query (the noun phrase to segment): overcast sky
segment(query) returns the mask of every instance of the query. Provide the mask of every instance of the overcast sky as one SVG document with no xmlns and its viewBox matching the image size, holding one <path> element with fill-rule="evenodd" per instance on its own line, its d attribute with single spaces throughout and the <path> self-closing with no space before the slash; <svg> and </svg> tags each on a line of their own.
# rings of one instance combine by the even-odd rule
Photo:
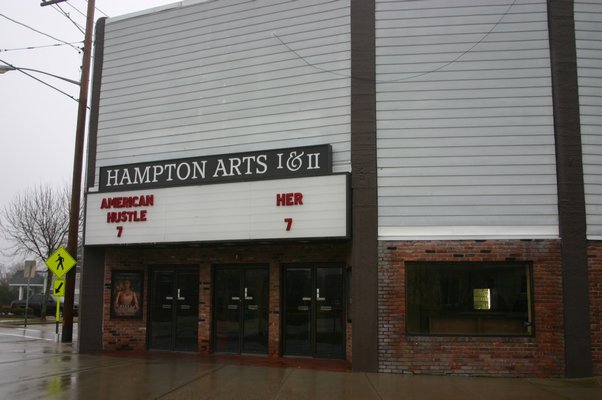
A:
<svg viewBox="0 0 602 400">
<path fill-rule="evenodd" d="M 61 80 L 31 72 L 36 77 L 66 93 L 61 93 L 17 71 L 0 74 L 0 184 L 0 209 L 4 208 L 18 193 L 42 184 L 60 185 L 71 184 L 75 130 L 77 115 L 77 99 L 79 95 L 79 87 Z M 70 0 L 60 3 L 60 7 L 71 19 L 62 14 L 58 6 L 40 6 L 41 0 L 0 0 L 0 60 L 18 67 L 40 70 L 74 80 L 79 82 L 82 54 L 77 49 L 82 47 L 84 34 L 77 28 L 76 23 L 84 31 L 87 0 Z M 172 0 L 96 0 L 95 20 L 103 16 L 114 17 L 176 2 Z M 0 265 L 18 261 L 0 255 Z M 8 244 L 0 235 L 0 249 L 5 249 Z"/>
</svg>

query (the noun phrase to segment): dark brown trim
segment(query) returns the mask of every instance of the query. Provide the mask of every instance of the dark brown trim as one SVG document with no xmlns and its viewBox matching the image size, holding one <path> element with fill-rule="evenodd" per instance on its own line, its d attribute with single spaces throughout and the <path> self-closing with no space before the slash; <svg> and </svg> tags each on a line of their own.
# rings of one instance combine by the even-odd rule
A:
<svg viewBox="0 0 602 400">
<path fill-rule="evenodd" d="M 79 330 L 79 352 L 103 352 L 102 328 L 103 324 L 103 303 L 105 248 L 95 248 L 84 246 L 84 267 L 81 274 L 80 281 L 81 292 L 80 301 Z M 101 18 L 96 22 L 95 38 L 94 61 L 92 76 L 91 105 L 89 117 L 89 125 L 86 179 L 87 187 L 94 187 L 95 175 L 98 124 L 101 77 L 104 48 L 105 24 L 106 18 Z"/>
<path fill-rule="evenodd" d="M 351 255 L 352 279 L 352 304 L 353 320 L 352 337 L 353 371 L 377 372 L 378 368 L 378 336 L 377 297 L 378 277 L 377 273 L 378 245 L 376 149 L 376 99 L 375 76 L 375 0 L 351 0 L 351 155 L 352 175 L 351 179 L 352 193 L 352 251 Z"/>
<path fill-rule="evenodd" d="M 104 55 L 105 25 L 106 18 L 101 18 L 96 22 L 95 37 L 94 62 L 92 74 L 92 85 L 89 123 L 87 163 L 86 182 L 88 188 L 93 187 L 95 183 L 96 155 L 97 149 L 97 139 L 99 115 L 100 92 L 102 77 L 102 70 Z"/>
<path fill-rule="evenodd" d="M 103 325 L 103 310 L 104 280 L 105 248 L 94 248 L 84 247 L 84 267 L 81 272 L 80 285 L 81 288 L 79 322 L 79 352 L 101 352 L 103 349 L 103 337 L 102 333 Z"/>
<path fill-rule="evenodd" d="M 578 85 L 573 0 L 548 0 L 548 16 L 556 150 L 559 221 L 560 236 L 562 243 L 561 258 L 563 273 L 563 298 L 565 345 L 565 375 L 571 378 L 591 376 L 593 371 L 589 309 L 589 297 L 585 201 L 584 192 Z"/>
</svg>

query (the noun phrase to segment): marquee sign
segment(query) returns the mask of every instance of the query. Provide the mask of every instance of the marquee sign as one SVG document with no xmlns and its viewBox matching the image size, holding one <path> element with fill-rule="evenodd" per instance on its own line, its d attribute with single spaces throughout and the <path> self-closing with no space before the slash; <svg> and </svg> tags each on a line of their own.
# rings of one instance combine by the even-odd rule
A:
<svg viewBox="0 0 602 400">
<path fill-rule="evenodd" d="M 330 145 L 318 145 L 305 147 L 209 156 L 104 167 L 100 167 L 99 192 L 108 192 L 182 186 L 289 178 L 330 175 L 332 171 L 331 149 Z"/>
<path fill-rule="evenodd" d="M 87 197 L 85 238 L 85 245 L 164 243 L 301 238 L 345 238 L 349 236 L 349 174 L 332 174 L 291 179 L 274 179 L 258 181 L 148 189 L 144 190 L 89 193 Z M 274 152 L 276 164 L 265 163 L 278 169 L 278 152 Z M 305 158 L 306 167 L 312 158 Z"/>
</svg>

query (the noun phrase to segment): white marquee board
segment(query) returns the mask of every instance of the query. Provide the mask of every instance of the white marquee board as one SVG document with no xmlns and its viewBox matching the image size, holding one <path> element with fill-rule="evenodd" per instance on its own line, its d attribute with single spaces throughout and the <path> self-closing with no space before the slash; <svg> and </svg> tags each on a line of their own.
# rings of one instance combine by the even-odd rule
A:
<svg viewBox="0 0 602 400">
<path fill-rule="evenodd" d="M 348 224 L 349 210 L 347 173 L 325 176 L 193 186 L 119 192 L 87 193 L 86 225 L 84 239 L 86 245 L 169 243 L 300 238 L 342 238 L 348 236 Z"/>
</svg>

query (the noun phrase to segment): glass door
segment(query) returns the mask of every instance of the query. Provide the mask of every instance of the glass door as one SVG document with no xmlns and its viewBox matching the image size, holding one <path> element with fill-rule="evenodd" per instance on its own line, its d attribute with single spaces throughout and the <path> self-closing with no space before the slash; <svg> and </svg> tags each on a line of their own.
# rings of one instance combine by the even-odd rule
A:
<svg viewBox="0 0 602 400">
<path fill-rule="evenodd" d="M 173 275 L 173 271 L 161 271 L 155 270 L 152 276 L 150 304 L 151 308 L 150 313 L 150 321 L 149 348 L 153 349 L 168 350 L 172 350 L 173 334 Z"/>
<path fill-rule="evenodd" d="M 198 347 L 198 312 L 199 296 L 198 292 L 199 282 L 198 271 L 180 271 L 176 273 L 175 304 L 175 339 L 174 350 L 185 350 L 196 351 Z"/>
<path fill-rule="evenodd" d="M 315 355 L 322 357 L 339 357 L 344 355 L 344 294 L 343 290 L 344 286 L 343 273 L 343 269 L 339 267 L 319 267 L 315 269 L 316 284 L 315 311 L 316 316 L 315 323 Z"/>
<path fill-rule="evenodd" d="M 240 319 L 240 309 L 241 305 L 240 292 L 240 282 L 239 271 L 232 269 L 225 269 L 220 268 L 215 270 L 213 291 L 214 293 L 214 322 L 213 326 L 214 330 L 214 349 L 218 352 L 236 353 L 240 352 L 239 345 Z"/>
<path fill-rule="evenodd" d="M 312 354 L 312 342 L 311 331 L 312 323 L 313 294 L 311 274 L 311 268 L 301 267 L 299 268 L 289 268 L 285 270 L 284 284 L 285 290 L 284 300 L 285 304 L 284 345 L 283 353 L 287 355 L 308 355 Z"/>
<path fill-rule="evenodd" d="M 266 354 L 268 350 L 268 268 L 261 266 L 216 266 L 214 270 L 213 290 L 214 294 L 214 319 L 213 323 L 214 337 L 214 351 L 222 353 L 251 353 Z"/>
<path fill-rule="evenodd" d="M 344 281 L 343 268 L 339 266 L 313 265 L 315 266 L 292 266 L 284 268 L 283 281 L 283 308 L 284 312 L 283 329 L 283 354 L 290 355 L 309 356 L 325 358 L 343 358 L 345 354 L 344 338 L 345 326 L 344 322 L 345 308 Z"/>
<path fill-rule="evenodd" d="M 199 277 L 197 268 L 177 267 L 159 268 L 152 271 L 149 325 L 149 349 L 177 351 L 197 351 L 198 331 L 198 293 Z"/>
<path fill-rule="evenodd" d="M 268 299 L 269 288 L 268 283 L 268 272 L 267 268 L 255 268 L 242 271 L 242 280 L 243 296 L 242 301 L 243 307 L 242 312 L 243 316 L 242 353 L 268 353 L 268 312 L 269 308 Z"/>
</svg>

